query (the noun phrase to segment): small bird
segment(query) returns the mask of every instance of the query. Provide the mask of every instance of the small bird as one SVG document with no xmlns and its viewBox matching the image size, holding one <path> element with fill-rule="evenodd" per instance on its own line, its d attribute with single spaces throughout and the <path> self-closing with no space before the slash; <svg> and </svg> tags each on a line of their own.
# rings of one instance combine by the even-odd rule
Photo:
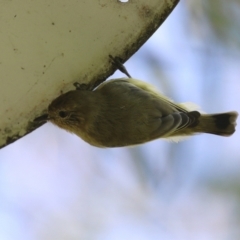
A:
<svg viewBox="0 0 240 240">
<path fill-rule="evenodd" d="M 216 114 L 203 114 L 196 110 L 188 110 L 188 106 L 183 104 L 176 104 L 166 97 L 156 91 L 153 86 L 142 81 L 131 78 L 121 78 L 104 82 L 92 91 L 81 89 L 70 91 L 60 96 L 51 102 L 48 108 L 48 120 L 60 127 L 68 131 L 77 135 L 90 144 L 97 147 L 121 147 L 142 144 L 160 138 L 164 138 L 176 140 L 198 133 L 208 133 L 223 136 L 231 136 L 235 131 L 236 121 L 238 113 L 234 111 Z"/>
</svg>

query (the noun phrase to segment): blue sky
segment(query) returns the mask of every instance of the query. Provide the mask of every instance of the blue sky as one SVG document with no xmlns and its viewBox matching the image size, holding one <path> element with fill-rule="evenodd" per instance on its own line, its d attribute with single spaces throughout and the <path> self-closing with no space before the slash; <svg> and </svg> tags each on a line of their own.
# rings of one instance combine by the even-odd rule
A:
<svg viewBox="0 0 240 240">
<path fill-rule="evenodd" d="M 157 239 L 231 239 L 239 235 L 239 225 L 237 189 L 225 190 L 238 180 L 240 165 L 240 131 L 228 138 L 204 134 L 192 137 L 178 144 L 162 140 L 158 140 L 133 148 L 100 149 L 90 146 L 77 137 L 48 123 L 29 135 L 0 151 L 0 222 L 0 239 L 30 239 L 92 239 L 107 240 L 134 239 L 138 240 Z M 149 40 L 125 65 L 133 77 L 149 82 L 176 102 L 193 102 L 209 113 L 240 110 L 239 85 L 240 62 L 239 53 L 223 46 L 212 38 L 209 29 L 203 29 L 201 20 L 196 27 L 189 24 L 190 17 L 183 4 L 179 4 L 173 12 L 160 28 Z M 118 71 L 113 77 L 123 77 Z"/>
</svg>

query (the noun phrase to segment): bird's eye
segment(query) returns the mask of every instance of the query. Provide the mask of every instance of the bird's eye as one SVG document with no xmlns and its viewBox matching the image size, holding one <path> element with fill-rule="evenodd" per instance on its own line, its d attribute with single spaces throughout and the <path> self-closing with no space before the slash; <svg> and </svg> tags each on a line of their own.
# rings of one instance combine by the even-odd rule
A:
<svg viewBox="0 0 240 240">
<path fill-rule="evenodd" d="M 67 112 L 63 111 L 59 111 L 59 116 L 62 118 L 66 118 L 68 114 Z"/>
</svg>

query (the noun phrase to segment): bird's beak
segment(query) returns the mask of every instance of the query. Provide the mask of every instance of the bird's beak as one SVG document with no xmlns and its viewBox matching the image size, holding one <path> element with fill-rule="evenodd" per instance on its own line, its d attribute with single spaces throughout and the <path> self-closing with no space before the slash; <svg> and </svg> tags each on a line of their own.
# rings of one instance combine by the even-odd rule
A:
<svg viewBox="0 0 240 240">
<path fill-rule="evenodd" d="M 51 120 L 48 114 L 43 114 L 45 115 L 42 115 L 38 117 L 33 120 L 35 122 L 40 122 L 47 121 Z"/>
</svg>

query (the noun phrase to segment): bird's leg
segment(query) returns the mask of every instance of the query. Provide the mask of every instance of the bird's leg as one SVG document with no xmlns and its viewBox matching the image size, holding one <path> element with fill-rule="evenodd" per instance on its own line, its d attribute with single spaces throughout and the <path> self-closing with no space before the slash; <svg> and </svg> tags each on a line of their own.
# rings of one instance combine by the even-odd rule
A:
<svg viewBox="0 0 240 240">
<path fill-rule="evenodd" d="M 114 57 L 111 55 L 109 55 L 110 60 L 113 65 L 119 70 L 130 78 L 131 78 L 131 76 L 126 69 L 122 63 L 120 58 L 118 57 Z"/>
<path fill-rule="evenodd" d="M 131 76 L 126 69 L 122 63 L 121 58 L 117 57 L 113 57 L 112 55 L 109 55 L 110 60 L 113 65 L 119 70 L 130 78 L 131 78 Z M 101 80 L 93 84 L 81 84 L 77 82 L 76 82 L 73 84 L 77 91 L 78 90 L 86 90 L 91 91 L 100 84 L 107 79 L 103 79 L 105 80 Z"/>
<path fill-rule="evenodd" d="M 81 84 L 77 82 L 76 82 L 73 84 L 77 91 L 78 90 L 87 90 L 89 87 L 89 85 L 82 83 L 84 84 Z"/>
</svg>

